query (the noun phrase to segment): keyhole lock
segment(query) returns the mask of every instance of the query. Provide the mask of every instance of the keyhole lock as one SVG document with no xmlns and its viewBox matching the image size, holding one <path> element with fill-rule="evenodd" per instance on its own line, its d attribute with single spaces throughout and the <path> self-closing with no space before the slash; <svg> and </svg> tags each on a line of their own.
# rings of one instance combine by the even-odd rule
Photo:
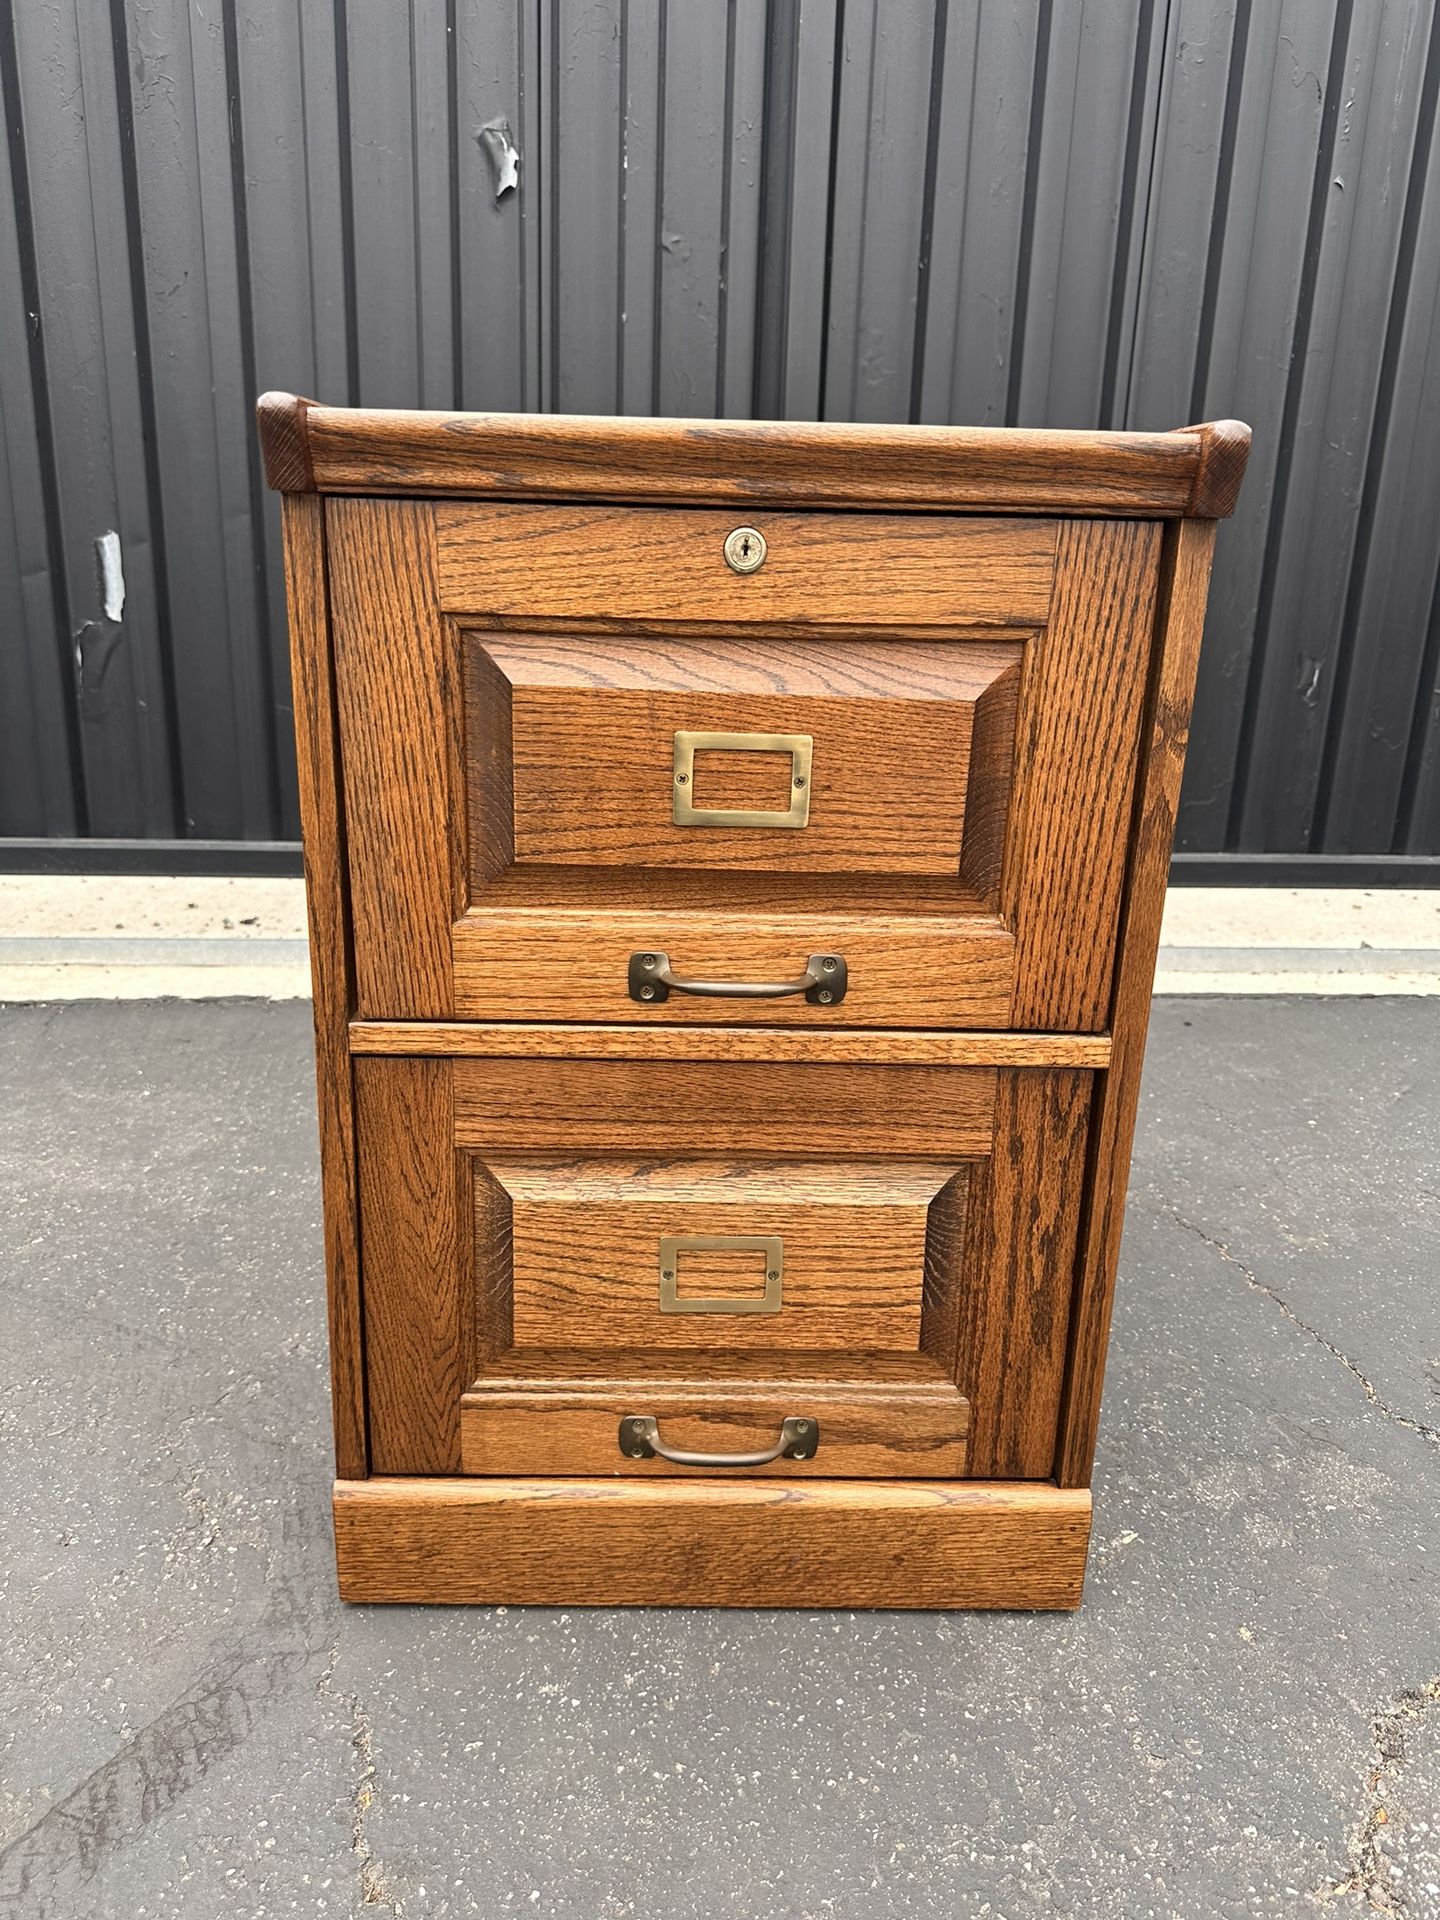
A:
<svg viewBox="0 0 1440 1920">
<path fill-rule="evenodd" d="M 763 535 L 755 528 L 743 526 L 735 529 L 726 537 L 723 550 L 726 563 L 735 573 L 743 575 L 755 573 L 763 564 L 767 553 L 767 544 Z"/>
</svg>

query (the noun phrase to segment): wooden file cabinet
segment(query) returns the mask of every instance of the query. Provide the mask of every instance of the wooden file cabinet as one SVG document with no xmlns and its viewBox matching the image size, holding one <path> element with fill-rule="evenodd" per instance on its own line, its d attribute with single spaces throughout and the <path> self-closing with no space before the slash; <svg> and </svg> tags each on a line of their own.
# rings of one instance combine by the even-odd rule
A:
<svg viewBox="0 0 1440 1920">
<path fill-rule="evenodd" d="M 1075 1606 L 1091 1518 L 1088 1487 L 1143 1039 L 1216 519 L 1234 505 L 1249 439 L 1235 422 L 1152 436 L 369 413 L 268 394 L 258 407 L 269 481 L 282 491 L 313 960 L 338 1475 L 334 1509 L 341 1591 L 353 1600 L 889 1606 Z"/>
</svg>

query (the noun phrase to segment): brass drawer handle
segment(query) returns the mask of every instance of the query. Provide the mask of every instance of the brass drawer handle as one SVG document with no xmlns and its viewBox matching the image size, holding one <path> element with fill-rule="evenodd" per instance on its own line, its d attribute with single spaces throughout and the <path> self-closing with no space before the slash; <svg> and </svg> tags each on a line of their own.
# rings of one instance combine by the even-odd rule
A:
<svg viewBox="0 0 1440 1920">
<path fill-rule="evenodd" d="M 710 997 L 771 998 L 803 994 L 808 1004 L 826 1006 L 840 1003 L 845 997 L 849 976 L 844 958 L 837 954 L 810 955 L 805 973 L 797 979 L 781 982 L 739 982 L 680 979 L 671 970 L 668 955 L 662 951 L 632 953 L 628 969 L 628 989 L 631 999 L 646 1004 L 663 1004 L 672 990 L 685 994 Z"/>
<path fill-rule="evenodd" d="M 625 1416 L 619 1423 L 619 1448 L 626 1457 L 640 1459 L 659 1457 L 678 1465 L 707 1468 L 742 1467 L 763 1465 L 783 1457 L 799 1460 L 813 1458 L 818 1451 L 820 1435 L 818 1423 L 812 1418 L 791 1416 L 783 1419 L 778 1442 L 769 1449 L 745 1453 L 709 1453 L 684 1450 L 668 1446 L 661 1440 L 658 1420 L 652 1416 Z"/>
</svg>

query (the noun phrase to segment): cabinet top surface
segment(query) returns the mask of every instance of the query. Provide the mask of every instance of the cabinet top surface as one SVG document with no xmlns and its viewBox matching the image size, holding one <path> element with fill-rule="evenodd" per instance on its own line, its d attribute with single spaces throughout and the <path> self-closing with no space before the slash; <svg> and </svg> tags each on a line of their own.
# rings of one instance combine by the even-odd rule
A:
<svg viewBox="0 0 1440 1920">
<path fill-rule="evenodd" d="M 889 507 L 1151 518 L 1225 518 L 1234 508 L 1248 457 L 1250 432 L 1242 422 L 1220 421 L 1160 434 L 798 422 L 787 423 L 491 413 L 451 413 L 330 407 L 285 393 L 266 393 L 256 405 L 268 484 L 281 492 L 602 500 L 847 507 Z"/>
</svg>

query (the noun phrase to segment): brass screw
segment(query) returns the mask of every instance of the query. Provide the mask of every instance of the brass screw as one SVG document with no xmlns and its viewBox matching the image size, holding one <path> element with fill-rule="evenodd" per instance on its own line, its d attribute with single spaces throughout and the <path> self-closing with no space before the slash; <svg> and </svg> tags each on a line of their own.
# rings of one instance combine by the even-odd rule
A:
<svg viewBox="0 0 1440 1920">
<path fill-rule="evenodd" d="M 680 773 L 675 776 L 675 784 L 682 786 L 688 783 L 688 775 L 684 773 Z"/>
<path fill-rule="evenodd" d="M 805 776 L 801 775 L 797 775 L 794 779 L 793 784 L 796 789 L 803 789 L 807 784 Z"/>
<path fill-rule="evenodd" d="M 662 1269 L 662 1277 L 666 1280 L 672 1280 L 674 1277 L 674 1269 Z"/>
<path fill-rule="evenodd" d="M 769 1270 L 766 1275 L 767 1281 L 774 1282 L 780 1280 L 780 1274 L 778 1270 Z"/>
</svg>

